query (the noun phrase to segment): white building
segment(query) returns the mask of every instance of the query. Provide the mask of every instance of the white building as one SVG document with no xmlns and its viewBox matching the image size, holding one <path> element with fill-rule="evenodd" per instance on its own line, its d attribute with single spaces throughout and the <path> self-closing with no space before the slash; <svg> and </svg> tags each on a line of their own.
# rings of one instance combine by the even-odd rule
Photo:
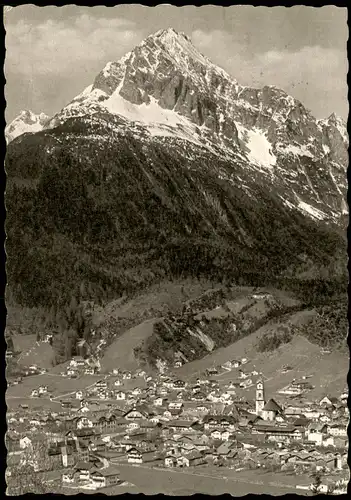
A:
<svg viewBox="0 0 351 500">
<path fill-rule="evenodd" d="M 31 448 L 32 447 L 32 443 L 31 439 L 26 436 L 19 440 L 19 445 L 21 449 Z"/>
</svg>

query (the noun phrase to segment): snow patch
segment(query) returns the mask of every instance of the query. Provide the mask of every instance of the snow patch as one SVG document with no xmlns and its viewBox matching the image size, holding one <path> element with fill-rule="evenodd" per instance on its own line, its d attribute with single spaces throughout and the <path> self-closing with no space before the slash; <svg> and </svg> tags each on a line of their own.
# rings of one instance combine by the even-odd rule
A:
<svg viewBox="0 0 351 500">
<path fill-rule="evenodd" d="M 258 111 L 258 107 L 256 106 L 254 106 L 247 101 L 243 99 L 237 99 L 234 103 L 235 105 L 243 108 L 249 110 L 257 112 Z"/>
<path fill-rule="evenodd" d="M 123 78 L 115 92 L 102 104 L 110 113 L 119 115 L 133 122 L 140 123 L 148 126 L 148 131 L 151 136 L 171 136 L 180 138 L 201 145 L 199 141 L 196 140 L 195 125 L 188 120 L 172 110 L 165 109 L 160 106 L 155 98 L 150 97 L 150 103 L 143 103 L 140 105 L 133 104 L 122 97 L 119 93 L 119 91 L 123 84 Z"/>
<path fill-rule="evenodd" d="M 211 352 L 214 348 L 215 344 L 213 340 L 208 336 L 209 335 L 204 334 L 198 327 L 195 332 L 188 328 L 187 330 L 190 335 L 199 339 L 205 346 L 207 350 Z"/>
<path fill-rule="evenodd" d="M 103 73 L 104 77 L 108 77 L 110 73 L 111 67 L 112 62 L 108 62 L 105 67 L 104 66 Z"/>
<path fill-rule="evenodd" d="M 280 153 L 287 154 L 292 154 L 296 156 L 306 156 L 312 158 L 314 157 L 308 149 L 306 145 L 302 145 L 296 146 L 298 145 L 289 144 L 288 146 L 284 147 L 281 145 L 277 145 L 277 149 L 278 149 Z"/>
<path fill-rule="evenodd" d="M 74 98 L 74 101 L 87 96 L 92 90 L 93 89 L 93 85 L 92 84 L 87 87 L 78 95 Z"/>
<path fill-rule="evenodd" d="M 179 124 L 184 124 L 186 120 L 177 113 L 173 111 L 162 108 L 154 98 L 150 96 L 150 104 L 143 103 L 140 105 L 133 104 L 122 97 L 119 93 L 119 87 L 111 96 L 111 97 L 104 102 L 104 106 L 110 113 L 121 115 L 132 121 L 136 121 L 148 124 L 164 124 L 173 126 L 177 126 Z"/>
<path fill-rule="evenodd" d="M 336 127 L 342 137 L 344 141 L 344 142 L 348 143 L 349 140 L 346 128 L 343 125 L 338 119 L 336 122 Z"/>
<path fill-rule="evenodd" d="M 271 168 L 276 165 L 276 158 L 272 151 L 272 146 L 263 132 L 257 129 L 248 130 L 241 126 L 236 124 L 239 134 L 239 138 L 245 142 L 246 146 L 249 151 L 247 155 L 249 160 L 266 168 L 272 169 Z"/>
<path fill-rule="evenodd" d="M 333 174 L 332 169 L 330 164 L 328 167 L 330 176 L 335 186 L 341 197 L 341 211 L 342 215 L 348 215 L 349 213 L 348 207 L 343 194 Z"/>
<path fill-rule="evenodd" d="M 296 210 L 296 206 L 292 203 L 285 199 L 281 196 L 279 195 L 280 198 L 285 206 L 289 207 L 288 208 Z"/>
<path fill-rule="evenodd" d="M 309 215 L 313 218 L 319 220 L 323 220 L 326 218 L 326 214 L 307 203 L 298 198 L 299 201 L 298 208 Z"/>
<path fill-rule="evenodd" d="M 63 110 L 63 112 L 82 105 L 84 106 L 88 106 L 91 104 L 96 104 L 100 96 L 108 96 L 105 92 L 99 89 L 92 89 L 92 84 L 90 86 L 83 90 L 83 92 L 74 98 L 74 100 L 66 106 Z M 83 104 L 82 102 L 83 99 Z"/>
</svg>

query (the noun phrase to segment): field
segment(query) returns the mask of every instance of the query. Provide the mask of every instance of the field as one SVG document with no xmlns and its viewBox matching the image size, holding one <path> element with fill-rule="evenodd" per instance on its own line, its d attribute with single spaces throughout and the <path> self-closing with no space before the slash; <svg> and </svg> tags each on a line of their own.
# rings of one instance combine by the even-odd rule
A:
<svg viewBox="0 0 351 500">
<path fill-rule="evenodd" d="M 153 494 L 159 494 L 184 496 L 198 493 L 212 495 L 217 495 L 229 493 L 235 496 L 242 496 L 251 493 L 261 494 L 282 495 L 289 493 L 297 493 L 296 484 L 304 479 L 295 477 L 291 480 L 287 475 L 281 475 L 277 476 L 272 474 L 258 474 L 256 470 L 236 472 L 232 470 L 223 468 L 216 474 L 208 468 L 201 467 L 193 469 L 154 469 L 144 466 L 119 465 L 122 479 L 134 484 L 137 490 L 148 495 Z M 113 493 L 118 494 L 116 488 Z M 108 494 L 114 494 L 108 492 L 103 491 Z"/>
<path fill-rule="evenodd" d="M 100 323 L 109 317 L 118 318 L 141 318 L 152 311 L 157 315 L 161 315 L 170 310 L 174 312 L 179 312 L 185 302 L 201 295 L 213 287 L 210 281 L 180 280 L 179 281 L 169 282 L 153 285 L 148 289 L 147 293 L 143 293 L 132 299 L 127 301 L 122 298 L 111 302 L 104 308 L 97 309 L 95 315 L 95 322 Z M 217 286 L 213 288 L 218 288 L 218 284 Z"/>
<path fill-rule="evenodd" d="M 22 382 L 7 389 L 6 398 L 26 398 L 30 396 L 32 390 L 37 388 L 41 385 L 46 385 L 54 398 L 74 393 L 76 390 L 83 389 L 94 384 L 99 380 L 103 379 L 104 377 L 100 375 L 84 375 L 78 378 L 74 378 L 62 377 L 59 375 L 48 373 L 43 374 L 45 375 L 35 375 L 31 377 L 25 377 Z M 41 405 L 46 400 L 40 399 Z"/>
<path fill-rule="evenodd" d="M 6 393 L 5 399 L 7 407 L 9 411 L 16 410 L 18 409 L 20 405 L 27 405 L 30 410 L 38 410 L 57 411 L 61 412 L 68 411 L 61 407 L 59 400 L 53 401 L 48 400 L 50 399 L 33 398 L 27 397 L 8 397 Z"/>
<path fill-rule="evenodd" d="M 228 493 L 234 496 L 243 496 L 251 493 L 256 494 L 284 495 L 288 493 L 296 493 L 309 496 L 311 492 L 304 490 L 297 490 L 296 485 L 311 483 L 310 478 L 306 476 L 289 475 L 284 473 L 272 474 L 254 470 L 236 471 L 224 468 L 216 469 L 205 467 L 178 469 L 152 468 L 145 466 L 135 466 L 118 464 L 121 479 L 128 482 L 134 486 L 114 486 L 98 491 L 107 495 L 117 495 L 127 493 L 143 493 L 147 495 L 162 494 L 173 496 L 189 496 L 197 493 L 211 495 L 219 495 Z M 79 490 L 79 492 L 90 493 L 89 490 Z M 70 493 L 75 491 L 67 488 Z"/>
<path fill-rule="evenodd" d="M 134 356 L 133 349 L 138 346 L 139 346 L 142 341 L 150 336 L 153 332 L 153 325 L 158 319 L 154 317 L 153 319 L 147 320 L 128 330 L 119 337 L 107 348 L 101 361 L 101 367 L 103 371 L 110 371 L 114 368 L 118 368 L 124 370 L 134 370 L 138 368 L 138 364 Z"/>
<path fill-rule="evenodd" d="M 201 320 L 204 315 L 207 319 L 212 319 L 223 318 L 227 317 L 231 314 L 222 307 L 219 307 L 209 311 L 206 311 L 195 316 L 196 321 L 197 320 Z"/>
<path fill-rule="evenodd" d="M 18 364 L 22 366 L 27 366 L 36 365 L 40 368 L 50 369 L 52 367 L 52 363 L 54 356 L 54 352 L 52 347 L 49 343 L 43 342 L 36 342 L 36 335 L 31 334 L 27 335 L 13 335 L 14 350 L 21 353 L 17 360 Z"/>
</svg>

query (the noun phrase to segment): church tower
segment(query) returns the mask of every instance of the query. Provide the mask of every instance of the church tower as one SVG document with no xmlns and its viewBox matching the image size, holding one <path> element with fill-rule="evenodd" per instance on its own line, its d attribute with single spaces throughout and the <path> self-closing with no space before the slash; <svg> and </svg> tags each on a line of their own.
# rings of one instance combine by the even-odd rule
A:
<svg viewBox="0 0 351 500">
<path fill-rule="evenodd" d="M 256 415 L 261 416 L 262 411 L 265 405 L 264 388 L 263 378 L 259 378 L 256 385 Z"/>
</svg>

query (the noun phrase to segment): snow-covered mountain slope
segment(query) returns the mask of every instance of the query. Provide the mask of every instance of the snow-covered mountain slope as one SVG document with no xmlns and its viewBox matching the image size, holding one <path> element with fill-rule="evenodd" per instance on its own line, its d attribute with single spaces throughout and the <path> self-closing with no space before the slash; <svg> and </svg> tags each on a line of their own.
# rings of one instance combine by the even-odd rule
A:
<svg viewBox="0 0 351 500">
<path fill-rule="evenodd" d="M 38 115 L 29 110 L 23 110 L 5 129 L 5 136 L 7 144 L 17 137 L 26 133 L 35 133 L 41 131 L 46 125 L 49 120 L 49 117 L 43 113 L 38 114 Z"/>
<path fill-rule="evenodd" d="M 195 48 L 187 36 L 168 28 L 149 36 L 138 46 L 119 61 L 108 63 L 95 79 L 93 83 L 51 119 L 48 127 L 53 128 L 71 118 L 84 119 L 106 113 L 124 118 L 123 127 L 133 131 L 136 136 L 142 131 L 146 136 L 173 137 L 200 145 L 219 155 L 233 160 L 244 159 L 253 176 L 265 176 L 268 184 L 279 187 L 287 205 L 303 211 L 306 215 L 335 221 L 343 214 L 347 214 L 346 194 L 346 171 L 348 163 L 348 136 L 345 122 L 334 115 L 325 120 L 316 120 L 302 104 L 282 90 L 272 86 L 256 89 L 242 86 L 222 69 L 213 64 Z M 313 208 L 307 210 L 303 209 L 308 205 Z"/>
</svg>

